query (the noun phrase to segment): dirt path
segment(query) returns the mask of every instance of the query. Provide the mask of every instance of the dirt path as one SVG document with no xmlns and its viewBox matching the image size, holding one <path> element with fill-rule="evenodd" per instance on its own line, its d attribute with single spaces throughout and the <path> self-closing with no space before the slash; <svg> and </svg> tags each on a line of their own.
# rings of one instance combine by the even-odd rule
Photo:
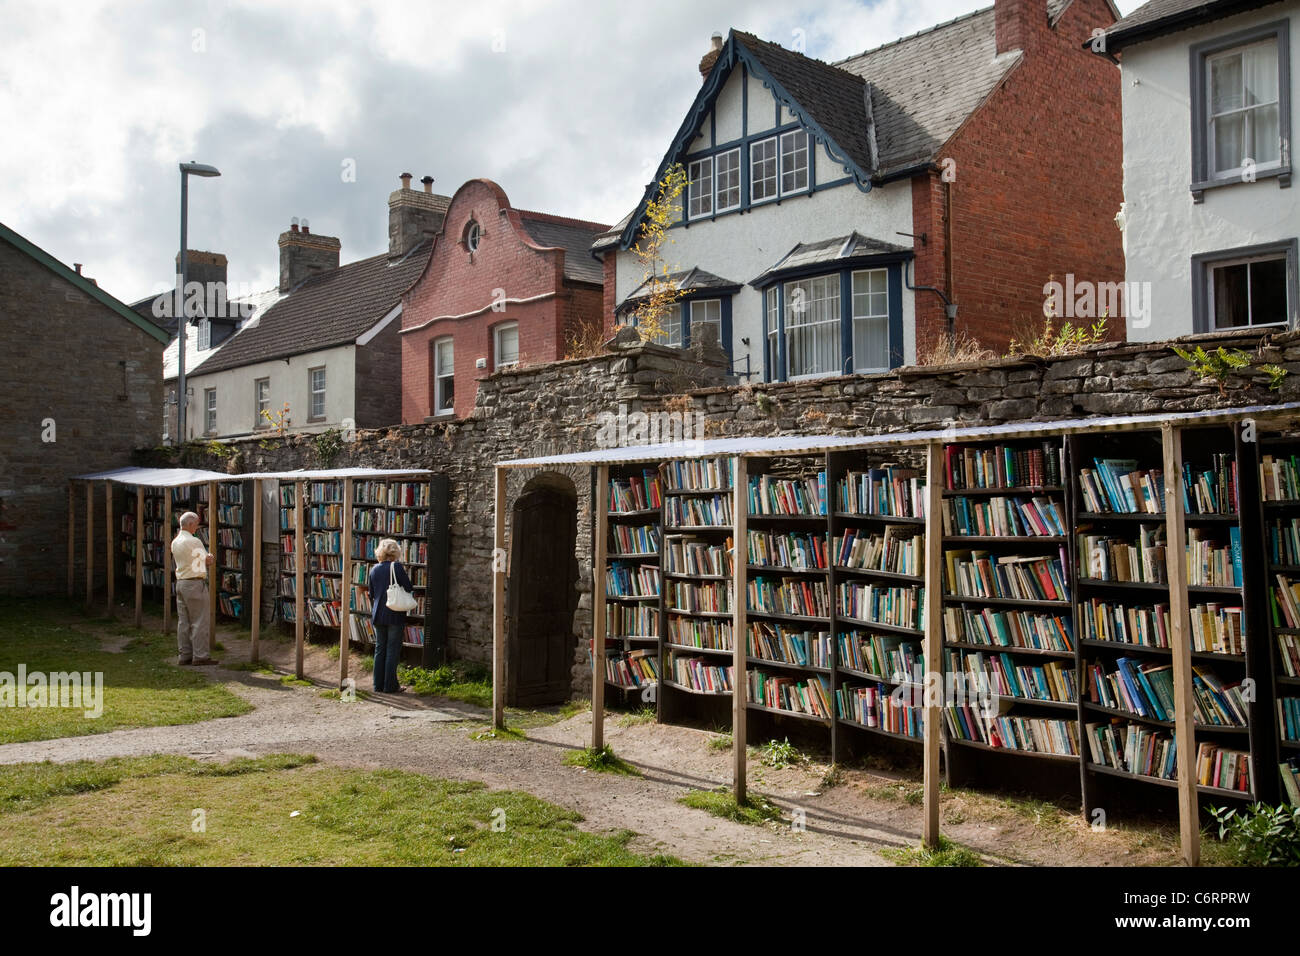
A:
<svg viewBox="0 0 1300 956">
<path fill-rule="evenodd" d="M 668 853 L 693 862 L 750 865 L 891 865 L 878 850 L 915 844 L 922 824 L 915 783 L 865 771 L 842 772 L 833 787 L 823 783 L 827 767 L 815 764 L 775 770 L 751 762 L 750 785 L 805 825 L 802 831 L 786 823 L 756 827 L 726 821 L 676 802 L 687 790 L 715 788 L 730 782 L 732 752 L 709 747 L 713 734 L 684 727 L 629 722 L 616 713 L 606 718 L 605 739 L 620 756 L 639 767 L 643 778 L 590 772 L 563 764 L 564 753 L 590 742 L 590 712 L 526 730 L 526 739 L 475 740 L 489 725 L 487 710 L 442 699 L 378 695 L 350 703 L 321 696 L 322 690 L 337 686 L 338 664 L 319 647 L 308 647 L 303 672 L 319 686 L 285 685 L 279 675 L 208 667 L 204 672 L 256 706 L 250 714 L 181 726 L 132 729 L 88 736 L 0 746 L 0 763 L 48 760 L 59 762 L 168 752 L 210 758 L 281 752 L 311 753 L 327 763 L 364 768 L 398 768 L 440 777 L 479 780 L 491 788 L 517 788 L 579 812 L 592 832 L 630 829 L 639 834 L 632 846 L 640 851 Z M 1022 814 L 996 811 L 995 800 L 945 797 L 946 834 L 999 862 L 1128 864 L 1173 862 L 1163 846 L 1139 852 L 1113 834 L 1090 835 L 1084 827 L 1044 830 Z M 263 641 L 262 658 L 291 673 L 294 647 L 285 641 Z M 226 663 L 248 659 L 249 644 L 232 631 L 220 631 Z M 370 679 L 354 667 L 359 689 L 367 688 Z"/>
</svg>

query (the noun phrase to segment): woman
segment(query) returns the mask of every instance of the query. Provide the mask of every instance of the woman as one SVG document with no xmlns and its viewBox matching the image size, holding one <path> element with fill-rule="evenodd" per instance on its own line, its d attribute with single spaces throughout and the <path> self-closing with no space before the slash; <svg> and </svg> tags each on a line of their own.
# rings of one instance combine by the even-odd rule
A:
<svg viewBox="0 0 1300 956">
<path fill-rule="evenodd" d="M 398 682 L 397 674 L 407 617 L 406 612 L 389 610 L 386 603 L 387 592 L 395 573 L 397 583 L 409 592 L 413 588 L 406 571 L 400 563 L 401 548 L 395 539 L 385 538 L 377 545 L 375 555 L 376 564 L 372 567 L 369 578 L 369 592 L 372 604 L 372 617 L 376 638 L 373 673 L 374 689 L 376 693 L 401 693 L 402 689 Z"/>
</svg>

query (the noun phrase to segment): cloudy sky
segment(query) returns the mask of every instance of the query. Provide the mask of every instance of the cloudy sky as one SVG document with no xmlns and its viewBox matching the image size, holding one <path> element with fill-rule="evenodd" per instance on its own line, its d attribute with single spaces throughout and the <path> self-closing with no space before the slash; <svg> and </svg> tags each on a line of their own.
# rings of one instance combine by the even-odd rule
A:
<svg viewBox="0 0 1300 956">
<path fill-rule="evenodd" d="M 278 277 L 277 237 L 294 216 L 310 219 L 312 231 L 340 237 L 344 262 L 387 249 L 387 197 L 401 172 L 435 176 L 435 191 L 450 194 L 469 177 L 496 179 L 516 206 L 613 223 L 639 198 L 700 85 L 697 65 L 714 31 L 740 28 L 822 59 L 842 58 L 983 6 L 992 0 L 666 0 L 637 4 L 611 0 L 374 2 L 335 0 L 96 2 L 92 0 L 0 0 L 0 129 L 7 131 L 0 155 L 0 220 L 66 263 L 78 262 L 110 292 L 129 302 L 166 288 L 178 246 L 179 160 L 217 165 L 222 178 L 190 181 L 190 247 L 226 253 L 232 282 L 270 288 Z M 1121 0 L 1125 14 L 1141 3 Z"/>
</svg>

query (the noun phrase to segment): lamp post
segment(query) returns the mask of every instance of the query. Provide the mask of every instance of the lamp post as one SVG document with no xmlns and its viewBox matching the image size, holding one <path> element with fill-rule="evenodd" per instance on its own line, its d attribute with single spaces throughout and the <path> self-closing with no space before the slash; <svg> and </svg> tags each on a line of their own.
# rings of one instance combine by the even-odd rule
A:
<svg viewBox="0 0 1300 956">
<path fill-rule="evenodd" d="M 188 176 L 192 174 L 203 177 L 217 177 L 221 174 L 215 167 L 194 162 L 179 164 L 181 176 L 180 255 L 180 264 L 177 282 L 176 307 L 178 318 L 178 381 L 177 392 L 178 420 L 177 425 L 178 443 L 183 445 L 186 439 L 186 420 L 187 400 L 185 370 L 186 329 L 188 318 L 185 314 L 185 288 L 187 276 L 187 230 Z"/>
</svg>

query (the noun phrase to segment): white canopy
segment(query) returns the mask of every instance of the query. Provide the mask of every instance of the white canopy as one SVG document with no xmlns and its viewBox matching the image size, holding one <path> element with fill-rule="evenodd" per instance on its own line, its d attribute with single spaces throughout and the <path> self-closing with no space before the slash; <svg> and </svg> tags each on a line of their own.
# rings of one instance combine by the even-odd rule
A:
<svg viewBox="0 0 1300 956">
<path fill-rule="evenodd" d="M 370 478 L 427 475 L 432 473 L 426 469 L 398 469 L 350 468 L 231 474 L 198 469 L 127 467 L 74 476 L 72 480 L 85 481 L 107 481 L 125 485 L 151 487 L 178 487 L 218 481 L 225 482 L 250 479 L 323 480 L 342 478 Z"/>
</svg>

